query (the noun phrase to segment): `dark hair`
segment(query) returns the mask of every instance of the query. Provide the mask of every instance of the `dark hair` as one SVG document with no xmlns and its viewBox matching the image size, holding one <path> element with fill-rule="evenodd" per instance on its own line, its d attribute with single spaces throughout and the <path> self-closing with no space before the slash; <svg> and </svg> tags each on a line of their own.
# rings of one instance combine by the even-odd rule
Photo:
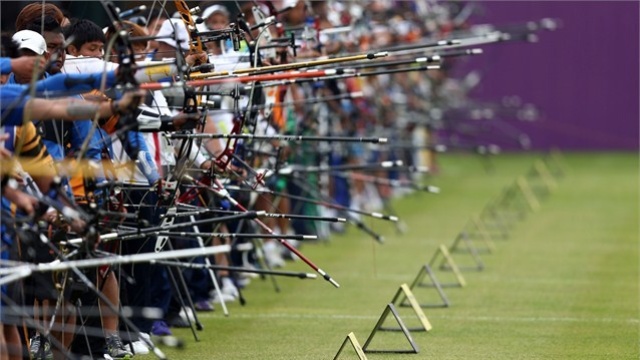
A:
<svg viewBox="0 0 640 360">
<path fill-rule="evenodd" d="M 61 31 L 60 25 L 55 18 L 49 16 L 45 16 L 42 22 L 40 19 L 39 19 L 28 24 L 23 28 L 26 30 L 31 30 L 41 34 L 41 31 L 50 32 L 60 33 Z"/>
<path fill-rule="evenodd" d="M 5 57 L 12 58 L 16 58 L 20 56 L 18 49 L 19 47 L 17 43 L 13 40 L 11 35 L 7 33 L 1 33 L 1 37 L 0 56 Z"/>
<path fill-rule="evenodd" d="M 54 4 L 48 3 L 35 2 L 27 5 L 19 13 L 15 23 L 16 31 L 28 29 L 29 25 L 41 19 L 43 14 L 48 17 L 52 17 L 57 22 L 59 27 L 61 25 L 65 17 L 62 11 L 56 6 Z M 36 31 L 40 33 L 40 30 Z"/>
<path fill-rule="evenodd" d="M 64 36 L 68 39 L 73 35 L 73 41 L 68 45 L 72 45 L 79 49 L 86 43 L 97 41 L 106 42 L 105 36 L 100 27 L 92 21 L 85 19 L 77 19 L 68 26 L 63 29 Z"/>
<path fill-rule="evenodd" d="M 120 22 L 123 26 L 123 29 L 127 31 L 131 37 L 143 37 L 147 35 L 145 29 L 141 26 L 128 20 L 124 20 Z M 109 39 L 116 34 L 113 28 L 110 26 L 105 34 L 105 38 Z M 141 45 L 146 47 L 148 42 L 147 40 L 138 40 L 138 41 L 131 42 L 135 45 Z"/>
</svg>

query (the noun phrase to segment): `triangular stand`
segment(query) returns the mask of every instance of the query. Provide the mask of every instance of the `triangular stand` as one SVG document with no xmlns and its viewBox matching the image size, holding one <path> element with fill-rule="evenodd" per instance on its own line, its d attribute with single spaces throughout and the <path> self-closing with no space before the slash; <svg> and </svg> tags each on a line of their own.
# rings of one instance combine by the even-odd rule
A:
<svg viewBox="0 0 640 360">
<path fill-rule="evenodd" d="M 543 159 L 543 160 L 552 176 L 556 179 L 560 179 L 560 178 L 564 177 L 565 173 L 564 169 L 566 166 L 562 155 L 559 150 L 551 150 Z"/>
<path fill-rule="evenodd" d="M 539 176 L 544 184 L 546 185 L 550 192 L 556 189 L 558 185 L 549 168 L 545 162 L 539 159 L 534 165 L 535 170 L 538 172 Z"/>
<path fill-rule="evenodd" d="M 397 291 L 392 300 L 391 303 L 397 306 L 406 306 L 406 300 L 410 303 L 407 305 L 412 308 L 419 321 L 420 321 L 421 327 L 407 328 L 411 331 L 423 331 L 427 332 L 431 330 L 432 326 L 423 311 L 415 296 L 407 284 L 402 284 Z M 388 331 L 400 331 L 402 328 L 392 328 L 380 327 L 379 330 Z"/>
<path fill-rule="evenodd" d="M 475 265 L 470 266 L 466 266 L 460 265 L 457 267 L 462 271 L 482 271 L 484 268 L 484 264 L 480 258 L 478 249 L 470 238 L 467 232 L 463 231 L 458 234 L 458 235 L 449 249 L 451 253 L 465 253 L 470 255 Z M 447 270 L 451 270 L 451 268 L 445 264 L 440 269 Z"/>
<path fill-rule="evenodd" d="M 478 253 L 490 253 L 495 249 L 495 245 L 492 237 L 486 226 L 479 216 L 475 215 L 470 219 L 467 229 L 469 229 L 467 233 L 473 240 L 478 239 L 485 245 L 478 248 Z"/>
<path fill-rule="evenodd" d="M 529 183 L 526 178 L 521 176 L 517 180 L 517 184 L 518 188 L 526 201 L 531 211 L 535 212 L 539 210 L 540 206 L 539 200 L 535 195 Z"/>
<path fill-rule="evenodd" d="M 496 204 L 496 210 L 499 211 L 503 218 L 506 220 L 509 227 L 513 227 L 516 223 L 525 219 L 527 214 L 527 210 L 520 200 L 522 193 L 519 188 L 518 182 L 516 181 L 505 189 Z"/>
<path fill-rule="evenodd" d="M 419 304 L 423 308 L 430 308 L 449 307 L 450 303 L 444 292 L 443 288 L 429 265 L 423 265 L 418 273 L 416 277 L 410 286 L 410 288 L 412 291 L 417 287 L 431 287 L 435 288 L 439 295 L 443 303 L 435 304 Z M 424 283 L 425 276 L 429 276 L 430 282 L 428 283 Z M 410 306 L 402 301 L 401 306 Z"/>
<path fill-rule="evenodd" d="M 364 352 L 353 332 L 350 332 L 346 337 L 342 344 L 341 345 L 333 360 L 337 360 L 339 356 L 343 350 L 348 341 L 352 346 L 359 360 L 367 360 L 366 354 Z"/>
<path fill-rule="evenodd" d="M 362 348 L 365 353 L 418 353 L 419 351 L 417 344 L 414 341 L 409 331 L 400 317 L 395 307 L 391 302 L 386 307 L 371 333 Z M 379 331 L 390 312 L 392 314 L 409 343 L 412 349 L 369 349 L 370 344 L 378 330 Z"/>
<path fill-rule="evenodd" d="M 547 168 L 543 161 L 537 160 L 533 165 L 526 174 L 525 178 L 529 182 L 531 189 L 535 196 L 540 199 L 544 199 L 550 195 L 551 191 L 556 185 L 555 181 L 550 174 Z"/>
<path fill-rule="evenodd" d="M 482 228 L 487 232 L 492 240 L 498 239 L 503 240 L 507 240 L 509 237 L 510 225 L 507 219 L 503 215 L 499 209 L 497 204 L 495 201 L 486 205 L 479 217 L 478 215 L 479 224 L 482 224 Z"/>
<path fill-rule="evenodd" d="M 466 284 L 466 282 L 460 271 L 458 267 L 451 256 L 447 248 L 444 244 L 441 244 L 438 249 L 434 254 L 428 264 L 433 270 L 435 262 L 437 262 L 440 257 L 441 261 L 439 267 L 442 270 L 451 270 L 454 274 L 457 281 L 454 283 L 441 283 L 440 285 L 443 287 L 464 287 Z"/>
</svg>

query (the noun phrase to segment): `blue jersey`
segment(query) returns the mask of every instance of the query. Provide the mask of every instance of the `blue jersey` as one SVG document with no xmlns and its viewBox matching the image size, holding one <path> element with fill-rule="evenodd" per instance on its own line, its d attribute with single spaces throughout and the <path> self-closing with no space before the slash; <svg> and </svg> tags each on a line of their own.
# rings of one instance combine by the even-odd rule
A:
<svg viewBox="0 0 640 360">
<path fill-rule="evenodd" d="M 71 151 L 79 151 L 83 143 L 90 135 L 92 124 L 92 120 L 81 120 L 68 123 L 68 130 L 70 134 L 69 141 Z M 99 161 L 102 157 L 102 148 L 110 143 L 103 141 L 103 138 L 109 138 L 106 134 L 102 133 L 100 129 L 96 129 L 93 133 L 89 142 L 85 157 L 89 159 Z M 63 138 L 55 139 L 45 137 L 43 140 L 49 152 L 55 160 L 62 160 L 65 156 L 65 152 L 64 148 L 66 145 Z M 15 82 L 14 74 L 12 72 L 7 81 L 7 85 L 20 85 Z M 45 73 L 45 80 L 55 77 Z M 75 95 L 76 98 L 82 99 L 80 95 Z M 59 134 L 60 137 L 64 134 Z"/>
<path fill-rule="evenodd" d="M 1 58 L 0 59 L 0 74 L 8 74 L 12 72 L 11 61 L 11 60 L 12 59 L 3 57 Z"/>
<path fill-rule="evenodd" d="M 64 96 L 68 96 L 70 92 L 78 94 L 88 92 L 94 89 L 100 88 L 102 80 L 102 73 L 96 73 L 94 74 L 57 74 L 39 81 L 35 83 L 35 89 L 36 95 L 40 95 L 55 96 L 55 93 L 62 91 Z M 23 121 L 25 103 L 31 98 L 28 94 L 29 90 L 29 85 L 25 84 L 7 84 L 0 87 L 0 104 L 1 110 L 0 114 L 2 121 L 1 125 L 20 125 Z M 115 71 L 106 72 L 106 87 L 111 87 L 115 85 L 116 81 Z"/>
</svg>

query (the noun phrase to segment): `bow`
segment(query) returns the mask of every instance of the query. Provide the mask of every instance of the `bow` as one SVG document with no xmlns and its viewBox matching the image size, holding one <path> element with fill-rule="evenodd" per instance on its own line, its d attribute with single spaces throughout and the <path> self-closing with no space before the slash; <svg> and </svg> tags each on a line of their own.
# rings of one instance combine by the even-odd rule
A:
<svg viewBox="0 0 640 360">
<path fill-rule="evenodd" d="M 192 11 L 184 0 L 174 0 L 174 3 L 178 12 L 188 31 L 190 36 L 189 48 L 191 53 L 203 52 L 203 45 L 201 40 L 198 34 L 195 21 L 192 15 Z M 199 8 L 196 7 L 193 11 L 197 11 Z"/>
<path fill-rule="evenodd" d="M 204 50 L 202 42 L 197 30 L 195 21 L 192 15 L 192 11 L 188 6 L 184 0 L 174 0 L 174 3 L 189 34 L 190 41 L 189 42 L 189 52 L 192 54 L 200 54 Z M 193 88 L 187 87 L 185 90 L 185 98 L 183 106 L 183 111 L 186 113 L 196 113 L 199 102 Z M 200 65 L 203 63 L 198 59 L 196 59 L 195 66 Z M 198 6 L 193 11 L 199 11 Z"/>
<path fill-rule="evenodd" d="M 117 10 L 112 2 L 107 2 L 106 5 L 107 12 L 113 21 L 109 27 L 115 31 L 114 48 L 116 52 L 119 66 L 117 79 L 120 86 L 126 91 L 130 91 L 138 88 L 139 84 L 135 77 L 135 57 L 128 33 L 125 29 L 121 21 Z M 137 113 L 120 114 L 118 121 L 119 129 L 116 134 L 124 146 L 129 147 L 128 153 L 132 155 L 132 160 L 137 160 L 137 156 L 139 151 L 139 144 L 128 141 L 127 133 L 129 130 L 134 131 L 138 131 Z"/>
</svg>

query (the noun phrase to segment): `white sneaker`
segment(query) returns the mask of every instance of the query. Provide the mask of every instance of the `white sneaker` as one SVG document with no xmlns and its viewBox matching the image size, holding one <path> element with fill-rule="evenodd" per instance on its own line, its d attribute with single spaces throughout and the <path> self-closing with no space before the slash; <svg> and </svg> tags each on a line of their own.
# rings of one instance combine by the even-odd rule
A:
<svg viewBox="0 0 640 360">
<path fill-rule="evenodd" d="M 142 340 L 138 340 L 127 345 L 126 347 L 130 351 L 136 354 L 144 355 L 149 354 L 150 350 L 146 343 Z M 137 335 L 141 338 L 144 338 L 148 340 L 150 340 L 150 338 L 149 334 L 145 333 L 140 333 Z"/>
<path fill-rule="evenodd" d="M 188 323 L 190 319 L 191 322 L 195 322 L 195 317 L 192 309 L 187 307 L 183 307 L 180 312 L 179 315 L 183 321 Z"/>
<path fill-rule="evenodd" d="M 279 268 L 284 267 L 285 263 L 284 259 L 282 258 L 280 250 L 279 251 L 278 246 L 274 241 L 264 242 L 263 248 L 265 257 L 265 260 L 269 266 L 275 268 Z"/>
<path fill-rule="evenodd" d="M 260 277 L 260 274 L 253 272 L 242 272 L 244 273 L 240 273 L 238 281 L 245 279 L 249 281 L 250 283 L 251 279 L 255 279 Z M 256 269 L 256 268 L 252 266 L 250 269 Z M 241 285 L 239 286 L 243 286 L 245 285 Z"/>
<path fill-rule="evenodd" d="M 284 259 L 286 259 L 294 261 L 298 261 L 299 257 L 294 253 L 286 247 L 282 246 L 281 255 Z M 293 248 L 298 249 L 300 246 L 301 241 L 295 240 L 286 240 Z M 287 236 L 288 235 L 295 235 L 295 233 L 292 228 L 286 231 Z"/>
<path fill-rule="evenodd" d="M 149 354 L 150 351 L 145 342 L 139 340 L 128 345 L 130 351 L 135 354 L 138 355 L 144 355 Z"/>
<path fill-rule="evenodd" d="M 297 240 L 285 240 L 289 243 L 294 247 L 297 249 L 300 247 L 301 241 Z M 286 235 L 296 235 L 295 231 L 293 229 L 289 229 L 286 231 Z"/>
<path fill-rule="evenodd" d="M 229 277 L 222 277 L 220 282 L 221 286 L 220 293 L 220 298 L 215 290 L 210 291 L 210 295 L 212 298 L 212 302 L 217 305 L 223 301 L 226 303 L 235 301 L 239 296 L 239 292 L 237 288 L 233 282 Z"/>
<path fill-rule="evenodd" d="M 221 297 L 215 296 L 213 298 L 211 302 L 215 304 L 219 304 L 223 301 L 226 303 L 234 302 L 236 299 L 234 296 L 221 292 Z"/>
<path fill-rule="evenodd" d="M 258 273 L 248 272 L 240 272 L 239 275 L 240 279 L 247 279 L 258 278 L 260 275 Z M 251 270 L 253 270 L 258 269 L 252 263 L 246 262 L 245 262 L 243 266 L 245 268 Z M 245 285 L 240 285 L 243 286 Z"/>
<path fill-rule="evenodd" d="M 243 288 L 248 286 L 251 282 L 251 278 L 247 277 L 240 277 L 237 281 L 238 285 L 242 287 Z"/>
<path fill-rule="evenodd" d="M 239 297 L 239 292 L 236 286 L 233 282 L 229 277 L 224 277 L 221 279 L 222 285 L 221 293 L 224 294 L 231 296 L 235 299 L 235 298 Z"/>
<path fill-rule="evenodd" d="M 366 201 L 362 201 L 361 206 L 364 210 L 370 212 L 374 212 L 382 210 L 384 205 L 380 196 L 375 186 L 371 183 L 366 183 L 363 196 Z"/>
</svg>

